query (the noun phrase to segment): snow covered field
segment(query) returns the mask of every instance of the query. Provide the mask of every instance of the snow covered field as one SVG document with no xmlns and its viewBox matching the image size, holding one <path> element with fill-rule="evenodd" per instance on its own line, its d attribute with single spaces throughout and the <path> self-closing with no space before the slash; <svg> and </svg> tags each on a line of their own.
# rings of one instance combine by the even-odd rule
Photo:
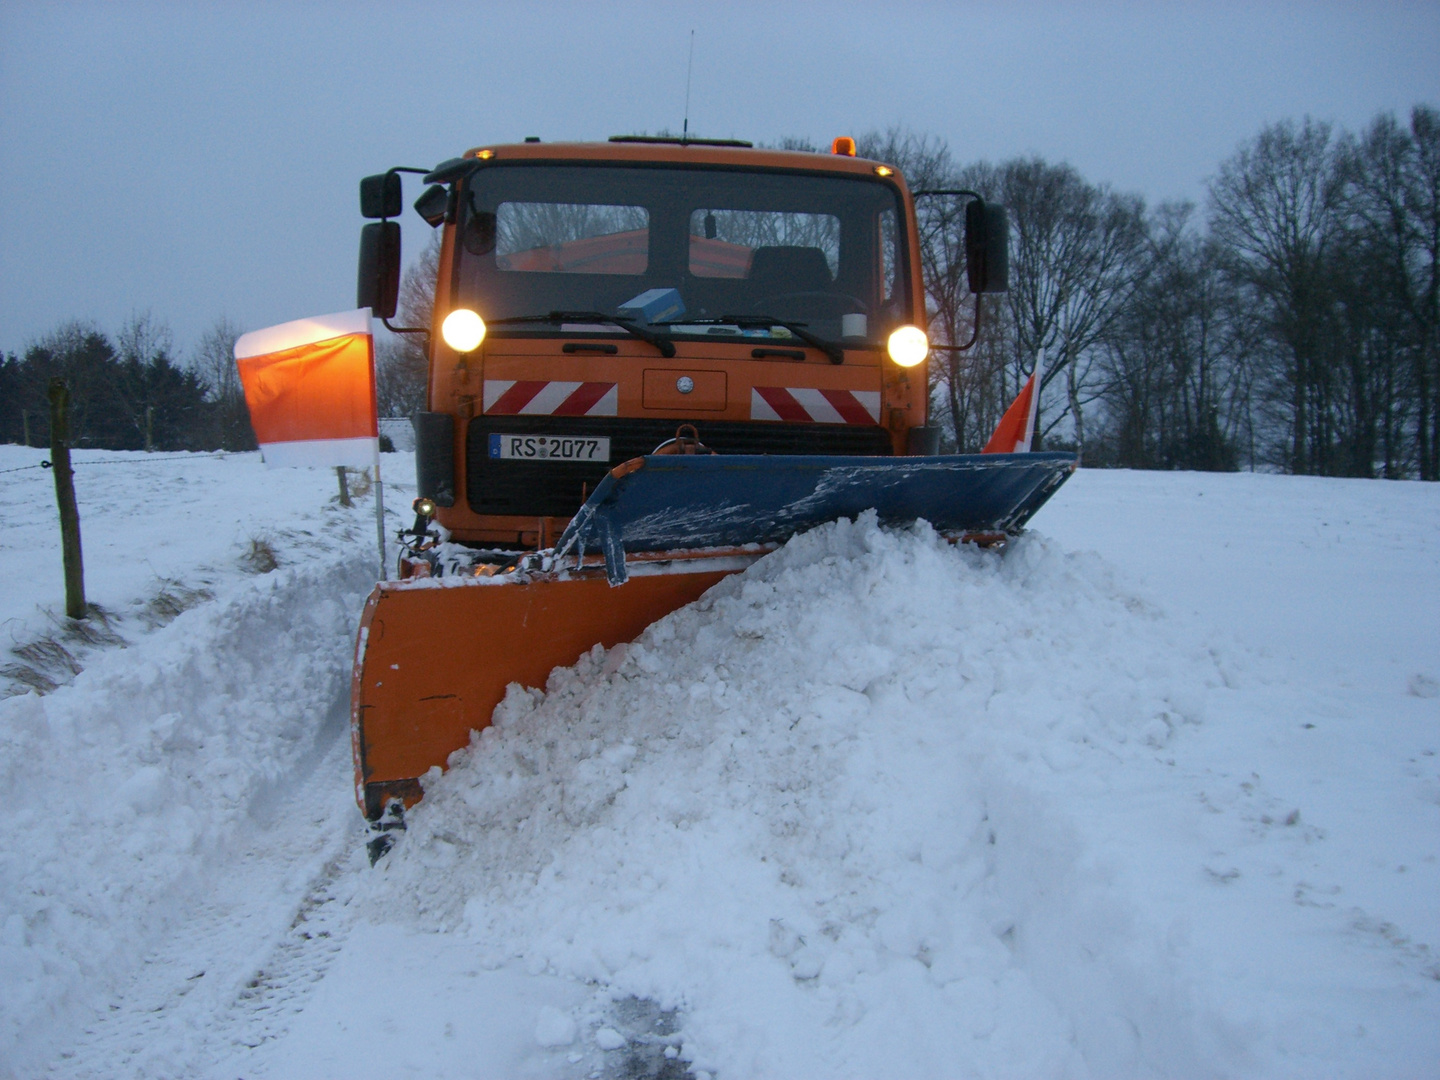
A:
<svg viewBox="0 0 1440 1080">
<path fill-rule="evenodd" d="M 513 690 L 490 729 L 430 789 L 398 846 L 372 871 L 351 794 L 345 715 L 353 624 L 374 573 L 373 503 L 335 506 L 333 472 L 265 471 L 256 458 L 77 453 L 77 477 L 90 597 L 107 611 L 108 631 L 66 636 L 50 473 L 31 468 L 42 452 L 0 446 L 0 547 L 6 688 L 21 692 L 0 701 L 0 771 L 11 805 L 0 856 L 0 1077 L 680 1077 L 1419 1077 L 1440 1073 L 1440 487 L 1263 476 L 1081 471 L 1004 556 L 944 546 L 923 528 L 894 534 L 863 520 L 815 530 L 624 646 L 555 673 L 546 692 Z M 409 456 L 385 455 L 391 506 L 408 505 Z"/>
</svg>

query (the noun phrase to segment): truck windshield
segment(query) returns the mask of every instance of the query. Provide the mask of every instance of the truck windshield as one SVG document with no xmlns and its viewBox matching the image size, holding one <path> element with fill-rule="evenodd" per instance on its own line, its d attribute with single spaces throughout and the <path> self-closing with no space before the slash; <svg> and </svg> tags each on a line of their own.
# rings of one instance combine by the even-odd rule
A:
<svg viewBox="0 0 1440 1080">
<path fill-rule="evenodd" d="M 638 309 L 673 335 L 744 333 L 723 323 L 726 316 L 764 316 L 799 324 L 821 339 L 880 342 L 904 317 L 907 307 L 899 195 L 890 184 L 859 178 L 763 171 L 617 166 L 507 164 L 487 167 L 471 175 L 462 203 L 458 274 L 460 300 L 491 321 L 556 311 L 633 312 Z M 506 334 L 563 334 L 567 326 L 538 321 L 495 326 Z M 619 327 L 585 326 L 585 333 L 625 333 Z"/>
</svg>

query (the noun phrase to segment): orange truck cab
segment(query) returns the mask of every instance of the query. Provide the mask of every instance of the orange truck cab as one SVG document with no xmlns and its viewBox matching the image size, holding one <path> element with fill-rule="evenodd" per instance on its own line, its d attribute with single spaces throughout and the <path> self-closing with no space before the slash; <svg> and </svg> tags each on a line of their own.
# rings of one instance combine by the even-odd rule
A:
<svg viewBox="0 0 1440 1080">
<path fill-rule="evenodd" d="M 602 144 L 528 143 L 481 147 L 432 171 L 416 208 L 442 231 L 431 338 L 427 410 L 416 417 L 419 494 L 434 503 L 434 519 L 459 543 L 502 550 L 550 545 L 609 468 L 660 448 L 688 424 L 701 444 L 719 453 L 882 455 L 936 452 L 936 431 L 927 425 L 925 346 L 892 357 L 891 334 L 926 326 L 913 201 L 902 177 L 891 166 L 846 155 L 757 150 L 739 142 L 618 138 Z M 377 256 L 361 248 L 361 305 L 392 317 L 396 274 L 374 286 Z M 372 249 L 383 252 L 389 229 L 398 265 L 398 225 L 386 220 L 365 230 Z M 398 214 L 399 177 L 393 172 L 370 179 L 373 192 L 391 182 Z"/>
</svg>

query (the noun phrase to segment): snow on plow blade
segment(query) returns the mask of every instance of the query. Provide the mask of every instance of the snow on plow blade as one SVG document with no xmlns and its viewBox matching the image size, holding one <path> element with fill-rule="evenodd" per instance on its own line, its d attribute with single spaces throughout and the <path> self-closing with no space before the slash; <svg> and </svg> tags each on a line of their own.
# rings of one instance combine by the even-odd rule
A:
<svg viewBox="0 0 1440 1080">
<path fill-rule="evenodd" d="M 881 524 L 904 525 L 922 518 L 946 535 L 1016 533 L 1075 469 L 1075 456 L 1067 452 L 906 457 L 699 455 L 656 455 L 624 463 L 604 478 L 562 536 L 556 553 L 602 551 L 611 585 L 626 581 L 625 553 L 732 546 L 782 541 L 819 524 L 875 509 Z"/>
<path fill-rule="evenodd" d="M 421 797 L 420 777 L 470 742 L 471 731 L 487 727 L 510 682 L 542 687 L 554 667 L 571 664 L 597 643 L 609 647 L 635 638 L 657 619 L 697 599 L 717 581 L 748 566 L 777 544 L 811 527 L 874 508 L 882 524 L 907 524 L 923 517 L 944 534 L 992 536 L 1016 532 L 1075 469 L 1073 454 L 993 454 L 921 458 L 656 455 L 623 463 L 606 476 L 571 522 L 545 569 L 523 568 L 490 576 L 433 578 L 377 584 L 362 614 L 352 678 L 352 727 L 357 802 L 373 821 L 393 798 L 410 805 Z"/>
</svg>

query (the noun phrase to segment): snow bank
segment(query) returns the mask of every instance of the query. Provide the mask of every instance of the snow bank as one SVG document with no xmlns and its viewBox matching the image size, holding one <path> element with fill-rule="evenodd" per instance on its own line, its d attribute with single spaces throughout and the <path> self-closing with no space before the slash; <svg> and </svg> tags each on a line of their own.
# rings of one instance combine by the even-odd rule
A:
<svg viewBox="0 0 1440 1080">
<path fill-rule="evenodd" d="M 190 907 L 225 874 L 238 837 L 265 820 L 280 797 L 346 729 L 353 628 L 375 574 L 374 531 L 364 512 L 333 507 L 334 473 L 264 471 L 256 455 L 212 456 L 85 453 L 77 470 L 89 598 L 109 612 L 101 641 L 77 643 L 61 635 L 59 572 L 50 474 L 22 467 L 39 452 L 4 446 L 0 465 L 17 470 L 4 476 L 6 596 L 0 606 L 12 646 L 52 635 L 71 650 L 72 681 L 44 697 L 31 692 L 0 699 L 0 786 L 8 795 L 4 843 L 0 847 L 0 1072 L 50 1048 L 51 1030 L 119 998 L 148 949 L 191 914 Z M 248 558 L 257 539 L 263 566 Z"/>
<path fill-rule="evenodd" d="M 638 642 L 555 673 L 545 694 L 513 687 L 489 728 L 444 777 L 432 776 L 405 840 L 388 860 L 374 910 L 409 909 L 423 926 L 462 930 L 492 965 L 512 961 L 684 1010 L 684 1058 L 724 1076 L 1218 1074 L 1232 1057 L 1223 1024 L 1197 1010 L 1167 957 L 1164 927 L 1148 926 L 1126 899 L 1066 797 L 1095 797 L 1126 772 L 1157 773 L 1165 746 L 1203 718 L 1208 694 L 1225 684 L 1216 658 L 1174 639 L 1163 619 L 1117 586 L 1103 563 L 1027 537 L 1004 556 L 946 545 L 926 529 L 891 534 L 867 519 L 819 528 L 650 629 Z"/>
<path fill-rule="evenodd" d="M 8 795 L 6 842 L 0 853 L 0 965 L 8 985 L 0 1007 L 0 1039 L 13 1042 L 23 1029 L 41 1022 L 72 993 L 94 1003 L 113 990 L 111 974 L 124 972 L 158 932 L 183 915 L 188 894 L 210 874 L 235 829 L 250 816 L 262 817 L 290 777 L 345 728 L 349 669 L 343 658 L 353 638 L 356 612 L 374 577 L 361 560 L 351 557 L 301 569 L 280 570 L 226 601 L 188 612 L 152 637 L 139 657 L 130 651 L 105 656 L 62 691 L 43 698 L 32 694 L 0 701 L 0 784 Z"/>
</svg>

